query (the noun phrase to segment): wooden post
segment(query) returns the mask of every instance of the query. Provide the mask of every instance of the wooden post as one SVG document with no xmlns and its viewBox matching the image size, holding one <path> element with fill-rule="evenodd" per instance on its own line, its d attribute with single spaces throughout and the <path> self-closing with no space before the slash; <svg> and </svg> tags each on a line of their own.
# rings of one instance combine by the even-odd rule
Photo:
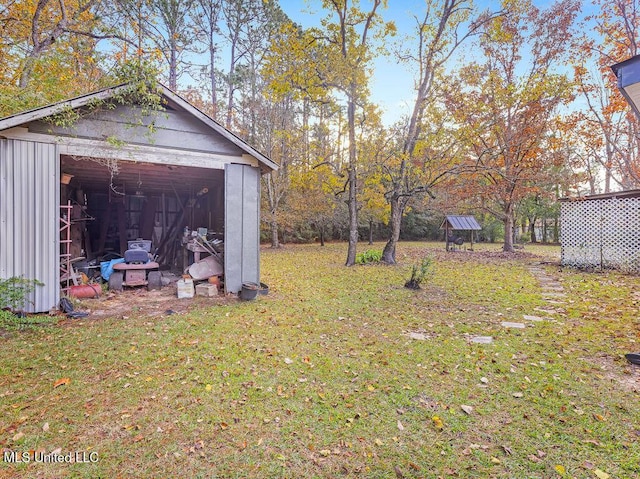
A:
<svg viewBox="0 0 640 479">
<path fill-rule="evenodd" d="M 117 208 L 119 240 L 120 254 L 124 254 L 127 249 L 127 238 L 126 223 L 127 223 L 125 215 L 125 203 L 124 201 L 117 204 Z"/>
<path fill-rule="evenodd" d="M 449 225 L 447 221 L 445 229 L 445 234 L 446 250 L 448 253 L 449 249 Z"/>
</svg>

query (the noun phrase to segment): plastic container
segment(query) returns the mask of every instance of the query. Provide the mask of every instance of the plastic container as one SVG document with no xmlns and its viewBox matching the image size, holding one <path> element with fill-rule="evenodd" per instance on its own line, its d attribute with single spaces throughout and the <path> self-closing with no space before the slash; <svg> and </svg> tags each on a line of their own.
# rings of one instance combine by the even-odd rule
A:
<svg viewBox="0 0 640 479">
<path fill-rule="evenodd" d="M 193 298 L 195 293 L 194 288 L 194 284 L 192 279 L 180 279 L 177 283 L 177 296 L 179 299 L 188 298 Z"/>
<path fill-rule="evenodd" d="M 245 300 L 254 300 L 257 296 L 260 288 L 259 284 L 251 282 L 242 283 L 242 288 L 240 292 L 240 299 Z"/>
</svg>

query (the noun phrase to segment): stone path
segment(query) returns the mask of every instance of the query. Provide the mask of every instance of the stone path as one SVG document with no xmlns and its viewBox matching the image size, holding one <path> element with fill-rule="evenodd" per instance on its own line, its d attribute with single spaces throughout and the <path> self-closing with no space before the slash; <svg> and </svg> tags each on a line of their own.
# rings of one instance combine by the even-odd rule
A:
<svg viewBox="0 0 640 479">
<path fill-rule="evenodd" d="M 565 304 L 566 295 L 563 287 L 560 281 L 556 278 L 552 276 L 538 263 L 529 265 L 529 270 L 533 276 L 537 279 L 542 291 L 542 297 L 546 304 L 544 307 L 538 307 L 533 310 L 538 314 L 523 314 L 523 320 L 533 325 L 532 323 L 541 322 L 553 319 L 553 315 L 564 312 L 561 307 Z M 527 327 L 527 323 L 517 322 L 503 321 L 500 326 L 507 328 L 523 329 Z M 471 342 L 482 344 L 490 344 L 494 339 L 490 336 L 476 336 L 471 338 Z"/>
<path fill-rule="evenodd" d="M 553 315 L 563 312 L 562 306 L 565 304 L 566 295 L 563 286 L 559 280 L 551 275 L 539 264 L 533 264 L 529 266 L 529 270 L 538 281 L 542 290 L 542 297 L 548 306 L 542 307 L 534 308 L 536 312 L 540 314 L 523 315 L 523 318 L 528 321 L 538 322 L 552 319 Z"/>
</svg>

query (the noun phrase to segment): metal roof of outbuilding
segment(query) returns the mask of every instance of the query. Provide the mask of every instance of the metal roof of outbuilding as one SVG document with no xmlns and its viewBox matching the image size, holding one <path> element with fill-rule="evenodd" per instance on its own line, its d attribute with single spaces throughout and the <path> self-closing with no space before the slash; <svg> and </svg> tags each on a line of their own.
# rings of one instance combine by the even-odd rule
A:
<svg viewBox="0 0 640 479">
<path fill-rule="evenodd" d="M 481 230 L 481 227 L 473 215 L 446 215 L 439 229 L 446 229 L 448 223 L 449 228 L 455 230 Z"/>
</svg>

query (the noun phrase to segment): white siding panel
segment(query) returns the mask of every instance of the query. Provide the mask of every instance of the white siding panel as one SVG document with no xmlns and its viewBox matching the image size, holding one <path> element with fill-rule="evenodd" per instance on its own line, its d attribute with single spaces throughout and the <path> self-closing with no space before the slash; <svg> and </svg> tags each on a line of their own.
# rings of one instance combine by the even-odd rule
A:
<svg viewBox="0 0 640 479">
<path fill-rule="evenodd" d="M 37 287 L 25 305 L 25 312 L 44 312 L 56 307 L 59 300 L 59 161 L 56 145 L 26 141 L 0 139 L 0 278 L 5 279 L 15 276 L 38 280 L 45 285 Z"/>
</svg>

